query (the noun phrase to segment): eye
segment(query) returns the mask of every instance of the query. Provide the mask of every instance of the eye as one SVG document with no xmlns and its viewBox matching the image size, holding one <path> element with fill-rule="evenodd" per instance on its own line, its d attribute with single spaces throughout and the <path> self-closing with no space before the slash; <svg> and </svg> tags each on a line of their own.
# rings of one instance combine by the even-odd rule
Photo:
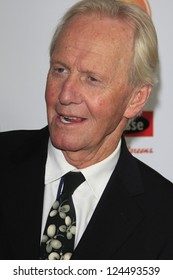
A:
<svg viewBox="0 0 173 280">
<path fill-rule="evenodd" d="M 88 76 L 89 81 L 95 84 L 95 83 L 99 83 L 99 79 L 93 76 Z"/>
<path fill-rule="evenodd" d="M 98 79 L 94 78 L 96 77 L 91 76 L 89 77 L 90 81 L 94 82 L 98 82 Z"/>
<path fill-rule="evenodd" d="M 52 75 L 59 78 L 63 78 L 67 76 L 66 75 L 68 74 L 68 69 L 65 67 L 60 65 L 60 67 L 58 64 L 57 66 L 53 66 L 52 69 Z"/>
<path fill-rule="evenodd" d="M 59 67 L 54 70 L 59 73 L 64 73 L 65 72 L 65 68 L 63 67 Z"/>
</svg>

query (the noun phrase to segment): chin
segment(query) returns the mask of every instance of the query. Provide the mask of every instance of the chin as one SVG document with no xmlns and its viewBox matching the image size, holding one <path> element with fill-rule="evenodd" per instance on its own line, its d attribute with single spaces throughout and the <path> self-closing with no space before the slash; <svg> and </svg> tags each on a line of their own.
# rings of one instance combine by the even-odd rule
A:
<svg viewBox="0 0 173 280">
<path fill-rule="evenodd" d="M 61 141 L 60 137 L 57 138 L 51 137 L 51 140 L 52 144 L 54 147 L 63 151 L 69 151 L 74 152 L 79 150 L 79 144 L 77 143 L 73 143 L 68 141 L 62 140 Z"/>
</svg>

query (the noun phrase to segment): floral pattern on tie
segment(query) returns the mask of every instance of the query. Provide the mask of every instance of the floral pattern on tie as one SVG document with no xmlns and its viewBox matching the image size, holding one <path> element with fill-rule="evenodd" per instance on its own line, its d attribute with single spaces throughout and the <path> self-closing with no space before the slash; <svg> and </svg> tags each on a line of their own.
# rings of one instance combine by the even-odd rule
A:
<svg viewBox="0 0 173 280">
<path fill-rule="evenodd" d="M 51 260 L 68 260 L 72 257 L 72 252 L 66 252 L 64 255 L 62 252 L 63 246 L 62 241 L 61 243 L 62 238 L 66 238 L 70 240 L 75 237 L 76 229 L 76 221 L 72 221 L 72 220 L 68 214 L 70 210 L 70 205 L 68 205 L 65 201 L 60 204 L 59 201 L 55 201 L 49 214 L 50 217 L 55 217 L 53 216 L 59 215 L 62 220 L 62 224 L 58 227 L 57 228 L 55 224 L 50 224 L 48 228 L 47 229 L 47 234 L 44 234 L 42 238 L 42 243 L 46 243 L 46 251 L 48 254 L 48 259 Z"/>
</svg>

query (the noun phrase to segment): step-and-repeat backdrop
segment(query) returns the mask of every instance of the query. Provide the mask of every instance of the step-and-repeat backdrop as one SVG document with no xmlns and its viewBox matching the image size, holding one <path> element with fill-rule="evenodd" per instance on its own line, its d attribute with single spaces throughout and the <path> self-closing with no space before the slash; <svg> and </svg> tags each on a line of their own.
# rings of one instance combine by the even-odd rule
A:
<svg viewBox="0 0 173 280">
<path fill-rule="evenodd" d="M 47 71 L 49 66 L 49 44 L 55 27 L 59 19 L 68 7 L 77 2 L 77 0 L 40 0 L 34 1 L 14 0 L 0 0 L 0 103 L 0 131 L 38 128 L 43 127 L 47 122 L 44 95 Z M 173 140 L 173 127 L 172 123 L 173 119 L 172 115 L 173 109 L 173 92 L 172 88 L 173 76 L 173 30 L 172 32 L 173 18 L 172 14 L 173 6 L 173 0 L 124 0 L 135 2 L 143 6 L 152 17 L 158 34 L 160 59 L 160 82 L 158 86 L 154 91 L 149 102 L 145 108 L 143 113 L 139 119 L 135 121 L 127 128 L 126 137 L 129 149 L 132 154 L 148 164 L 173 182 L 173 154 L 172 150 Z"/>
</svg>

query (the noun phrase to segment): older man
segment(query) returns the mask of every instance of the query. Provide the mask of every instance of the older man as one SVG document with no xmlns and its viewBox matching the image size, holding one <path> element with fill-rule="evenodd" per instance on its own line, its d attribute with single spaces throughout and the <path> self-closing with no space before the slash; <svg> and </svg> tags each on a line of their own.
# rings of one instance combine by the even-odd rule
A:
<svg viewBox="0 0 173 280">
<path fill-rule="evenodd" d="M 114 0 L 85 0 L 76 4 L 67 12 L 57 28 L 50 47 L 50 67 L 47 80 L 46 93 L 46 99 L 49 129 L 45 128 L 39 131 L 24 131 L 1 133 L 0 139 L 1 155 L 1 225 L 0 235 L 1 239 L 0 257 L 6 259 L 173 259 L 173 227 L 171 221 L 173 214 L 173 187 L 171 183 L 149 167 L 132 156 L 128 151 L 123 136 L 123 132 L 129 120 L 139 114 L 146 103 L 157 80 L 156 69 L 158 62 L 157 38 L 153 24 L 149 16 L 137 6 Z M 68 173 L 82 174 L 83 180 L 70 196 L 61 199 L 67 180 L 73 185 L 73 179 L 65 180 Z"/>
</svg>

